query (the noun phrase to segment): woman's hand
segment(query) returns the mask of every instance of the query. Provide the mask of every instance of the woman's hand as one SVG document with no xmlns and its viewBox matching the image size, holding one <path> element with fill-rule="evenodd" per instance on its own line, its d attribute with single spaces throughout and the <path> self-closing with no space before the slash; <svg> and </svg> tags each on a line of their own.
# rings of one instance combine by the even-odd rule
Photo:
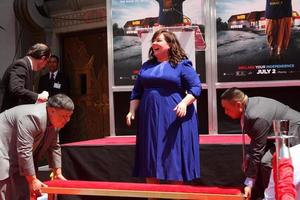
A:
<svg viewBox="0 0 300 200">
<path fill-rule="evenodd" d="M 186 114 L 187 104 L 184 102 L 182 101 L 172 110 L 176 111 L 176 115 L 179 117 L 184 117 Z"/>
<path fill-rule="evenodd" d="M 135 118 L 135 117 L 134 113 L 130 112 L 126 115 L 126 122 L 127 126 L 131 126 L 131 120 L 134 120 Z"/>
<path fill-rule="evenodd" d="M 139 99 L 135 99 L 130 101 L 130 106 L 128 114 L 126 116 L 126 124 L 129 126 L 131 126 L 131 121 L 135 119 L 135 113 L 139 105 L 140 101 Z"/>
</svg>

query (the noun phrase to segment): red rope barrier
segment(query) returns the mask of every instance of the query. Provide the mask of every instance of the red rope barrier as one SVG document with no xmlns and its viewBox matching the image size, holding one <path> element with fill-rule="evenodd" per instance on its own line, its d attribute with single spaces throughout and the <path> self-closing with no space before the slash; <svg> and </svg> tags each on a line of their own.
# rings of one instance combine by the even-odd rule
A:
<svg viewBox="0 0 300 200">
<path fill-rule="evenodd" d="M 280 158 L 278 161 L 278 169 L 276 166 L 276 156 L 274 153 L 273 160 L 273 172 L 275 187 L 275 194 L 276 200 L 295 200 L 296 198 L 296 191 L 294 183 L 294 173 L 294 169 L 292 164 L 292 160 L 289 158 Z M 278 170 L 278 181 L 277 178 L 277 168 Z"/>
</svg>

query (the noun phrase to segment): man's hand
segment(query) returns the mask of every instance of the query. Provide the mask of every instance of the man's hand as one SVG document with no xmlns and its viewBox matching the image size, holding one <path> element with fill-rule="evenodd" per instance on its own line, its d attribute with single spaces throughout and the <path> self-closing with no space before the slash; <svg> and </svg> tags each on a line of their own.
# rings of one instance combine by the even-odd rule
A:
<svg viewBox="0 0 300 200">
<path fill-rule="evenodd" d="M 52 174 L 50 175 L 52 180 L 56 180 L 54 179 L 59 180 L 68 180 L 62 175 L 62 171 L 61 168 L 53 168 L 52 170 Z"/>
<path fill-rule="evenodd" d="M 252 188 L 248 186 L 245 186 L 244 189 L 244 194 L 245 200 L 250 200 L 251 194 L 251 192 Z"/>
<path fill-rule="evenodd" d="M 46 91 L 41 92 L 43 93 L 38 94 L 38 98 L 36 102 L 37 103 L 42 103 L 47 101 L 49 96 L 49 93 Z"/>
<path fill-rule="evenodd" d="M 58 180 L 68 180 L 61 174 L 57 175 L 54 175 L 53 177 L 54 181 L 55 179 Z"/>
<path fill-rule="evenodd" d="M 26 177 L 29 187 L 30 193 L 30 195 L 34 197 L 38 197 L 42 195 L 41 190 L 42 187 L 47 187 L 47 185 L 43 183 L 34 176 L 30 176 Z"/>
</svg>

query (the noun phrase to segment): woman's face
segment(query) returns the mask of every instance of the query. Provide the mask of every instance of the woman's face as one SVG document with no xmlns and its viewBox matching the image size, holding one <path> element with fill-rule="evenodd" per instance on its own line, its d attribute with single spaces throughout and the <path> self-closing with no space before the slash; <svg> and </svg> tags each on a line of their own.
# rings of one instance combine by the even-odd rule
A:
<svg viewBox="0 0 300 200">
<path fill-rule="evenodd" d="M 163 34 L 159 34 L 153 41 L 152 44 L 152 48 L 154 55 L 159 62 L 160 60 L 160 62 L 169 60 L 169 51 L 170 47 L 168 43 L 167 43 Z"/>
</svg>

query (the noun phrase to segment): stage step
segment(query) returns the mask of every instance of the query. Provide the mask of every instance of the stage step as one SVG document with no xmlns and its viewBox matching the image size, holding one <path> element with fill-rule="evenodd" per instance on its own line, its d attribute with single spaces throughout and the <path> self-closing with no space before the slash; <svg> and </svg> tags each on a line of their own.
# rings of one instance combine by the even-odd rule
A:
<svg viewBox="0 0 300 200">
<path fill-rule="evenodd" d="M 114 197 L 125 197 L 148 198 L 175 199 L 187 199 L 210 200 L 243 200 L 244 198 L 239 188 L 219 187 L 194 186 L 190 185 L 182 185 L 160 184 L 135 183 L 121 182 L 109 182 L 87 181 L 69 180 L 65 181 L 57 180 L 44 182 L 49 186 L 41 189 L 43 193 L 48 193 L 49 199 L 53 198 L 53 194 L 78 195 L 107 196 Z"/>
</svg>

